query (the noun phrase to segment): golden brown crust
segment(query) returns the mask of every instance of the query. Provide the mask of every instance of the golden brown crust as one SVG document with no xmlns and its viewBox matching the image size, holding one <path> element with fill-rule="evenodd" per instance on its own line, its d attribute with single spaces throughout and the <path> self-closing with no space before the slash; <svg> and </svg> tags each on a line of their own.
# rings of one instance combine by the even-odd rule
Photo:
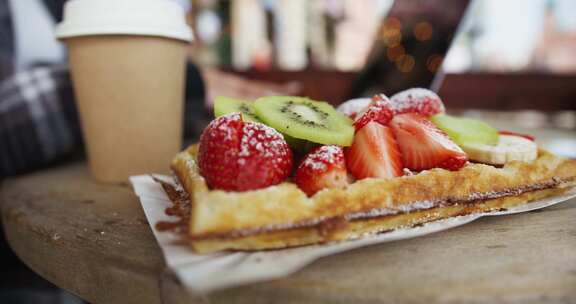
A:
<svg viewBox="0 0 576 304">
<path fill-rule="evenodd" d="M 527 202 L 560 193 L 567 189 L 550 189 L 527 193 L 517 196 L 505 197 L 472 204 L 462 204 L 444 207 L 439 207 L 426 210 L 377 218 L 349 222 L 331 233 L 323 235 L 317 227 L 312 227 L 288 230 L 273 231 L 256 235 L 227 239 L 208 239 L 192 241 L 191 245 L 196 252 L 205 253 L 226 250 L 237 250 L 246 251 L 276 249 L 337 241 L 348 240 L 401 228 L 410 227 L 445 218 L 509 208 L 524 204 Z"/>
<path fill-rule="evenodd" d="M 289 182 L 259 190 L 243 192 L 228 192 L 209 189 L 199 173 L 195 160 L 196 146 L 192 146 L 177 155 L 172 164 L 172 168 L 186 191 L 190 196 L 192 208 L 189 232 L 193 247 L 200 252 L 229 249 L 254 250 L 285 247 L 352 238 L 362 234 L 377 232 L 451 216 L 489 210 L 480 207 L 487 204 L 524 203 L 539 195 L 551 193 L 549 189 L 573 184 L 576 173 L 576 161 L 557 157 L 545 151 L 540 151 L 537 160 L 531 163 L 512 162 L 501 168 L 478 164 L 470 164 L 456 172 L 439 169 L 424 171 L 416 175 L 390 179 L 367 179 L 356 182 L 344 189 L 326 189 L 309 198 L 295 185 Z"/>
</svg>

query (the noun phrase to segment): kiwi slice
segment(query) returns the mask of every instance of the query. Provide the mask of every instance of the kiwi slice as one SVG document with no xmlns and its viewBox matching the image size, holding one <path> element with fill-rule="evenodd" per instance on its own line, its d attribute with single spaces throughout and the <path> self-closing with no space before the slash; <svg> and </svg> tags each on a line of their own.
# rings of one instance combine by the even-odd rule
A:
<svg viewBox="0 0 576 304">
<path fill-rule="evenodd" d="M 473 119 L 456 117 L 443 114 L 439 114 L 431 117 L 431 121 L 439 128 L 448 134 L 448 135 L 453 141 L 459 145 L 468 144 L 476 144 L 497 145 L 499 140 L 499 135 L 498 130 L 482 121 Z"/>
<path fill-rule="evenodd" d="M 334 144 L 343 146 L 347 146 L 351 145 L 354 134 L 354 130 L 351 120 L 343 114 L 339 113 L 329 104 L 325 102 L 315 101 L 304 97 L 282 96 L 268 96 L 257 99 L 254 104 L 254 108 L 257 116 L 266 124 L 285 134 L 298 139 L 302 139 L 321 144 Z"/>
<path fill-rule="evenodd" d="M 221 96 L 215 97 L 214 108 L 214 113 L 215 117 L 223 116 L 223 115 L 235 112 L 239 112 L 242 114 L 243 120 L 247 121 L 256 122 L 262 122 L 256 115 L 253 107 L 251 102 L 243 100 Z"/>
<path fill-rule="evenodd" d="M 217 117 L 236 112 L 240 112 L 242 115 L 244 120 L 247 121 L 263 123 L 255 113 L 253 102 L 249 101 L 220 96 L 215 98 L 214 111 L 214 115 Z M 284 133 L 283 135 L 286 141 L 291 148 L 302 155 L 318 145 L 308 141 L 292 137 Z"/>
</svg>

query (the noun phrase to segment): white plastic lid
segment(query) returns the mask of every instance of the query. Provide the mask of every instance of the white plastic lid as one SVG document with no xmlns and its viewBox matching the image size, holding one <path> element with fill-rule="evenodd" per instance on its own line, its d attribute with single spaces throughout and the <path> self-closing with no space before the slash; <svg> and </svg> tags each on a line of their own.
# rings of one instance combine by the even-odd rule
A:
<svg viewBox="0 0 576 304">
<path fill-rule="evenodd" d="M 158 36 L 187 41 L 192 41 L 193 37 L 190 27 L 186 24 L 184 10 L 178 3 L 168 0 L 70 0 L 64 6 L 64 20 L 57 26 L 56 35 L 59 39 L 81 36 L 106 34 Z"/>
</svg>

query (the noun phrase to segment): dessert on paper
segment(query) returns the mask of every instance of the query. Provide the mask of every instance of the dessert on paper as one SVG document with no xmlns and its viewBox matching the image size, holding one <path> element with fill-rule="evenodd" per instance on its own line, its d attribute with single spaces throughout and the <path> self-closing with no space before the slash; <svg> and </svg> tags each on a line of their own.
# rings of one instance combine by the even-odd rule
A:
<svg viewBox="0 0 576 304">
<path fill-rule="evenodd" d="M 453 217 L 428 223 L 415 227 L 399 229 L 354 240 L 276 250 L 254 251 L 250 252 L 234 251 L 219 252 L 208 254 L 201 254 L 194 252 L 186 242 L 182 242 L 182 237 L 186 234 L 167 233 L 156 228 L 156 224 L 160 222 L 171 222 L 178 221 L 177 217 L 166 215 L 165 209 L 171 207 L 172 203 L 158 180 L 162 181 L 174 187 L 178 187 L 171 176 L 150 175 L 131 176 L 132 184 L 142 206 L 152 231 L 163 253 L 167 265 L 177 276 L 182 284 L 191 291 L 197 293 L 204 293 L 230 287 L 259 282 L 285 277 L 301 269 L 319 258 L 366 246 L 422 236 L 463 225 L 484 216 L 503 215 L 530 211 L 550 206 L 576 197 L 576 188 L 561 195 L 550 197 L 501 211 Z"/>
<path fill-rule="evenodd" d="M 390 97 L 378 93 L 367 103 L 359 98 L 348 103 L 363 103 L 358 107 L 348 104 L 341 105 L 342 113 L 325 102 L 291 96 L 269 96 L 250 101 L 221 97 L 215 101 L 215 119 L 206 127 L 198 143 L 177 154 L 171 165 L 182 191 L 168 191 L 174 205 L 169 211 L 180 216 L 180 231 L 185 230 L 190 245 L 198 254 L 229 250 L 251 251 L 277 249 L 355 239 L 396 229 L 413 227 L 432 221 L 458 216 L 510 209 L 540 199 L 562 194 L 576 184 L 576 161 L 559 157 L 539 148 L 530 135 L 498 130 L 482 121 L 447 115 L 441 97 L 428 90 L 414 87 Z"/>
</svg>

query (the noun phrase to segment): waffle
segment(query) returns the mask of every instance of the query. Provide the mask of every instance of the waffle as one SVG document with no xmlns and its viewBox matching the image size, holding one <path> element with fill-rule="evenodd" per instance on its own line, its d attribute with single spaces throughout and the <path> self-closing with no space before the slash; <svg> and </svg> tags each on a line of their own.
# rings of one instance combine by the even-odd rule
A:
<svg viewBox="0 0 576 304">
<path fill-rule="evenodd" d="M 559 194 L 576 185 L 576 161 L 558 157 L 541 149 L 537 159 L 530 163 L 513 161 L 500 168 L 482 164 L 470 163 L 458 171 L 435 169 L 424 171 L 417 174 L 390 179 L 380 179 L 372 178 L 360 180 L 343 189 L 325 189 L 308 198 L 295 184 L 289 181 L 259 190 L 240 192 L 229 192 L 209 189 L 199 172 L 196 161 L 197 145 L 192 145 L 174 158 L 171 166 L 184 191 L 179 197 L 174 191 L 171 196 L 172 201 L 185 200 L 190 204 L 188 227 L 188 239 L 195 252 L 204 253 L 226 250 L 256 250 L 273 249 L 352 239 L 404 227 L 409 227 L 444 218 L 475 213 L 506 209 L 548 196 Z"/>
</svg>

